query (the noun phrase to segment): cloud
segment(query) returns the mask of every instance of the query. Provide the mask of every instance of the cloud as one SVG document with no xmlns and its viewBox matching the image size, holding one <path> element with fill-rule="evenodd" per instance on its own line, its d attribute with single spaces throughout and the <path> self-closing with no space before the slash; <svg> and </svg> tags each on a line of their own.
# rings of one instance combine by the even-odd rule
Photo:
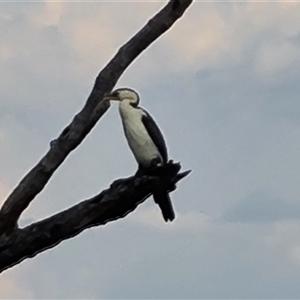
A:
<svg viewBox="0 0 300 300">
<path fill-rule="evenodd" d="M 299 56 L 299 52 L 289 39 L 297 34 L 298 14 L 300 9 L 298 5 L 290 5 L 286 3 L 260 3 L 226 4 L 226 8 L 215 3 L 209 3 L 203 4 L 195 3 L 178 23 L 143 55 L 143 59 L 138 59 L 126 74 L 127 81 L 136 80 L 142 85 L 146 77 L 155 78 L 159 73 L 163 77 L 166 73 L 187 71 L 194 72 L 203 69 L 226 68 L 245 64 L 249 59 L 258 72 L 278 72 L 283 68 L 287 68 Z M 77 81 L 88 80 L 97 74 L 100 65 L 104 65 L 124 42 L 145 24 L 146 20 L 152 16 L 163 4 L 160 3 L 55 3 L 50 1 L 20 8 L 21 14 L 16 9 L 2 13 L 2 24 L 16 27 L 18 36 L 26 36 L 31 42 L 27 43 L 21 38 L 17 45 L 6 44 L 2 50 L 2 56 L 6 59 L 22 55 L 22 59 L 35 59 L 36 64 L 31 64 L 31 70 L 37 72 L 37 63 L 44 64 L 42 70 L 47 70 L 48 75 L 56 72 L 54 56 L 60 55 L 64 47 L 68 54 L 64 54 L 59 65 L 63 63 L 64 69 L 60 74 L 65 79 L 71 75 Z M 12 49 L 19 49 L 22 42 L 22 52 L 11 54 Z M 47 60 L 43 58 L 47 49 L 51 49 L 47 54 Z M 140 69 L 146 70 L 141 77 Z M 21 29 L 15 25 L 23 23 Z M 45 41 L 40 42 L 43 36 Z"/>
<path fill-rule="evenodd" d="M 300 219 L 300 204 L 286 201 L 277 197 L 272 196 L 267 193 L 263 191 L 256 191 L 244 199 L 243 199 L 225 213 L 223 220 L 231 222 L 273 222 L 282 220 L 293 219 Z"/>
<path fill-rule="evenodd" d="M 46 0 L 40 5 L 44 5 L 43 6 L 42 12 L 38 11 L 40 12 L 32 19 L 40 25 L 45 26 L 58 26 L 60 22 L 66 8 L 66 4 L 62 2 L 55 2 L 47 0 Z"/>
<path fill-rule="evenodd" d="M 143 53 L 121 79 L 119 84 L 133 87 L 140 91 L 143 105 L 152 113 L 165 134 L 171 157 L 182 162 L 183 168 L 193 168 L 193 173 L 181 183 L 172 196 L 177 218 L 173 224 L 164 224 L 158 207 L 150 199 L 126 218 L 102 227 L 91 229 L 30 260 L 25 261 L 2 276 L 10 286 L 10 274 L 15 274 L 12 285 L 24 295 L 29 291 L 36 298 L 143 298 L 147 296 L 153 298 L 296 298 L 299 294 L 299 241 L 298 207 L 300 166 L 299 161 L 299 74 L 298 54 L 299 38 L 299 3 L 248 3 L 195 3 L 170 31 Z M 160 3 L 46 3 L 3 4 L 0 15 L 0 78 L 1 82 L 0 125 L 0 174 L 6 194 L 48 149 L 50 140 L 55 138 L 81 107 L 99 70 L 123 43 L 138 30 L 164 4 Z M 114 105 L 77 150 L 69 157 L 23 216 L 22 224 L 53 214 L 103 190 L 116 178 L 129 176 L 135 172 L 136 164 L 125 141 L 117 109 Z M 7 290 L 7 297 L 15 295 L 12 290 Z"/>
<path fill-rule="evenodd" d="M 7 273 L 1 275 L 0 280 L 1 289 L 0 292 L 0 299 L 33 299 L 34 297 L 32 292 L 27 288 L 22 287 L 20 284 L 15 272 L 5 272 Z"/>
<path fill-rule="evenodd" d="M 167 59 L 164 65 L 167 63 L 167 67 L 172 67 L 172 71 L 179 72 L 188 69 L 188 70 L 195 71 L 202 68 L 214 66 L 220 62 L 227 51 L 229 46 L 225 40 L 224 35 L 226 28 L 226 24 L 224 20 L 217 10 L 205 7 L 200 11 L 197 10 L 197 17 L 195 13 L 187 13 L 185 18 L 179 21 L 180 23 L 165 37 L 161 48 L 166 48 L 161 52 L 166 54 L 165 58 Z"/>
<path fill-rule="evenodd" d="M 284 71 L 291 66 L 296 63 L 300 63 L 300 51 L 296 47 L 288 43 L 284 43 L 280 45 L 262 45 L 257 57 L 255 68 L 259 74 L 264 79 L 266 75 L 268 79 L 273 76 L 277 73 Z"/>
<path fill-rule="evenodd" d="M 265 226 L 259 226 L 252 224 L 227 224 L 212 222 L 202 231 L 185 230 L 173 231 L 162 231 L 146 226 L 137 226 L 128 218 L 101 228 L 90 230 L 80 237 L 65 242 L 56 249 L 34 259 L 35 272 L 28 279 L 30 286 L 34 287 L 37 298 L 67 298 L 83 291 L 84 298 L 144 298 L 142 297 L 166 299 L 199 298 L 199 295 L 208 298 L 260 298 L 272 298 L 278 295 L 283 298 L 290 297 L 295 297 L 299 289 L 294 277 L 298 268 L 293 263 L 287 255 L 283 257 L 277 246 L 266 241 L 266 237 L 274 234 L 273 229 Z M 45 260 L 51 261 L 51 268 L 45 269 Z M 72 264 L 72 272 L 65 266 Z M 44 282 L 52 283 L 45 287 Z M 283 268 L 283 274 L 277 271 Z"/>
<path fill-rule="evenodd" d="M 62 24 L 61 29 L 64 35 L 68 37 L 68 43 L 76 53 L 78 58 L 80 61 L 80 66 L 78 66 L 79 76 L 89 76 L 94 73 L 96 76 L 99 67 L 109 61 L 109 60 L 116 51 L 116 38 L 117 38 L 115 25 L 112 20 L 108 15 L 100 10 L 98 15 L 88 18 L 89 17 L 75 19 L 71 24 Z"/>
<path fill-rule="evenodd" d="M 17 116 L 17 112 L 15 110 L 15 114 L 9 113 L 0 114 L 0 126 L 1 130 L 0 139 L 0 163 L 1 167 L 0 172 L 0 192 L 1 200 L 5 198 L 12 189 L 19 181 L 35 164 L 48 147 L 48 136 L 44 137 L 36 130 L 27 125 L 25 120 L 30 121 L 30 117 L 26 118 L 21 121 L 22 118 Z M 37 217 L 42 214 L 46 214 L 47 209 L 42 204 L 35 206 L 35 205 L 25 212 L 25 218 Z M 43 198 L 43 196 L 39 196 L 39 198 Z"/>
<path fill-rule="evenodd" d="M 296 246 L 291 249 L 290 250 L 290 257 L 292 261 L 300 265 L 300 245 Z"/>
<path fill-rule="evenodd" d="M 5 107 L 14 110 L 19 109 L 32 112 L 41 112 L 58 116 L 66 111 L 73 113 L 79 110 L 90 91 L 92 83 L 102 66 L 106 64 L 122 44 L 132 36 L 161 5 L 161 3 L 138 4 L 122 3 L 124 4 L 102 3 L 55 3 L 47 1 L 42 3 L 18 4 L 8 4 L 4 6 L 0 16 L 1 31 L 2 39 L 0 43 L 0 78 L 3 87 L 0 94 L 1 98 L 6 99 Z M 132 13 L 133 7 L 139 8 L 138 16 Z M 69 89 L 71 81 L 76 88 Z M 62 117 L 65 125 L 65 116 Z M 140 75 L 134 77 L 140 78 Z"/>
<path fill-rule="evenodd" d="M 8 276 L 2 276 L 0 279 L 1 289 L 0 294 L 0 298 L 3 299 L 33 299 L 32 293 L 30 291 L 26 290 L 23 289 L 18 286 L 18 282 L 16 282 Z"/>
<path fill-rule="evenodd" d="M 266 244 L 271 248 L 281 252 L 283 258 L 287 259 L 294 267 L 294 276 L 298 276 L 299 269 L 300 265 L 300 241 L 299 234 L 300 224 L 299 220 L 282 220 L 273 224 L 272 229 L 267 236 L 266 240 Z M 286 274 L 286 271 L 282 268 L 282 274 L 283 278 Z"/>
<path fill-rule="evenodd" d="M 3 131 L 1 129 L 0 134 L 0 154 L 2 150 L 3 152 L 3 150 L 5 143 L 5 136 Z"/>
<path fill-rule="evenodd" d="M 271 76 L 277 75 L 282 70 L 287 68 L 299 60 L 299 47 L 294 46 L 291 38 L 297 35 L 299 31 L 299 20 L 297 16 L 300 10 L 300 6 L 286 3 L 257 3 L 245 2 L 231 5 L 227 3 L 223 6 L 215 3 L 195 4 L 166 36 L 162 40 L 158 47 L 160 55 L 165 57 L 160 65 L 161 71 L 181 72 L 185 71 L 194 72 L 204 69 L 222 69 L 243 66 L 248 62 L 261 76 L 261 80 L 266 75 Z M 154 62 L 160 59 L 156 56 Z"/>
<path fill-rule="evenodd" d="M 13 52 L 10 46 L 6 44 L 4 44 L 0 46 L 0 60 L 2 61 L 6 61 L 12 58 L 12 56 Z"/>
</svg>

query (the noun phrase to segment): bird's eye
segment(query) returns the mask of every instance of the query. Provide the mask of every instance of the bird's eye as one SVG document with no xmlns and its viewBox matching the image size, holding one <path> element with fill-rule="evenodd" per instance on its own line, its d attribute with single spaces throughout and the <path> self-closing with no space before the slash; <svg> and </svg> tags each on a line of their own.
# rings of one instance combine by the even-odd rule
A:
<svg viewBox="0 0 300 300">
<path fill-rule="evenodd" d="M 116 97 L 120 96 L 119 95 L 119 92 L 118 91 L 114 91 L 111 95 L 111 96 Z"/>
</svg>

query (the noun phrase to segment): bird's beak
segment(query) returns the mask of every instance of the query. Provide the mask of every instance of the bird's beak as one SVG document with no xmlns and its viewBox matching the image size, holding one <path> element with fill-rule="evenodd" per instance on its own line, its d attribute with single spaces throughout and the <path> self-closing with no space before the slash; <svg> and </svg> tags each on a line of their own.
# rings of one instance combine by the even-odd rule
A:
<svg viewBox="0 0 300 300">
<path fill-rule="evenodd" d="M 121 101 L 119 98 L 119 96 L 113 92 L 113 93 L 105 95 L 103 99 L 105 101 L 115 100 L 116 101 Z"/>
</svg>

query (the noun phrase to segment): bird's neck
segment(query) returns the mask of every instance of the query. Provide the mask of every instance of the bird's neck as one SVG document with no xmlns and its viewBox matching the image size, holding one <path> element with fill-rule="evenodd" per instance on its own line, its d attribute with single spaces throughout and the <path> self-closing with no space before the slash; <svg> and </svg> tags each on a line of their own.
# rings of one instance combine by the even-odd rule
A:
<svg viewBox="0 0 300 300">
<path fill-rule="evenodd" d="M 126 100 L 126 99 L 122 101 L 121 101 L 119 105 L 119 111 L 121 115 L 124 119 L 127 118 L 128 118 L 136 114 L 139 114 L 139 109 L 136 108 L 132 106 L 130 100 Z"/>
</svg>

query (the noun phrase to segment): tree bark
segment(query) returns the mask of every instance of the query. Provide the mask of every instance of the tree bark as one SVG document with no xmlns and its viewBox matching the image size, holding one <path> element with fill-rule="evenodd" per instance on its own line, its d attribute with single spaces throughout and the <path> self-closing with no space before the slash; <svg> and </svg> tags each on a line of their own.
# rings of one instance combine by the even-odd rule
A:
<svg viewBox="0 0 300 300">
<path fill-rule="evenodd" d="M 29 171 L 8 197 L 0 211 L 0 270 L 7 268 L 26 258 L 31 257 L 44 250 L 57 244 L 62 240 L 72 237 L 88 227 L 102 224 L 120 218 L 136 208 L 136 206 L 153 192 L 155 182 L 161 182 L 163 178 L 170 186 L 188 174 L 186 173 L 178 174 L 180 167 L 174 169 L 175 164 L 167 164 L 167 174 L 157 174 L 153 176 L 137 176 L 116 182 L 120 185 L 113 184 L 110 189 L 104 191 L 98 195 L 56 215 L 22 229 L 18 229 L 18 221 L 22 213 L 43 189 L 53 174 L 66 158 L 84 139 L 110 106 L 109 101 L 103 101 L 103 97 L 111 91 L 126 68 L 151 44 L 172 26 L 183 14 L 194 0 L 170 0 L 166 6 L 151 19 L 141 30 L 119 49 L 117 53 L 97 77 L 93 88 L 82 110 L 75 116 L 71 122 L 61 133 L 57 139 L 51 141 L 50 148 L 43 158 Z"/>
<path fill-rule="evenodd" d="M 173 25 L 174 22 L 182 16 L 184 12 L 192 2 L 192 0 L 172 0 L 158 13 L 134 36 L 124 45 L 122 46 L 113 58 L 99 74 L 91 93 L 86 102 L 82 110 L 76 115 L 72 121 L 62 132 L 59 137 L 50 143 L 50 149 L 42 159 L 37 164 L 22 180 L 9 196 L 3 205 L 0 211 L 0 236 L 5 233 L 8 233 L 15 229 L 20 216 L 37 194 L 41 192 L 53 174 L 71 152 L 78 146 L 107 110 L 110 105 L 108 101 L 102 101 L 104 95 L 112 90 L 118 80 L 127 67 L 133 62 L 136 57 L 140 54 L 152 43 Z"/>
<path fill-rule="evenodd" d="M 113 221 L 124 217 L 150 196 L 156 189 L 165 188 L 171 192 L 176 188 L 175 184 L 190 173 L 190 171 L 179 173 L 180 165 L 170 162 L 166 166 L 157 168 L 152 173 L 146 174 L 137 174 L 129 178 L 116 180 L 110 187 L 99 194 L 68 209 L 41 221 L 28 226 L 22 229 L 16 229 L 7 236 L 3 236 L 0 240 L 0 273 L 27 258 L 35 256 L 39 253 L 55 246 L 64 240 L 75 236 L 84 230 L 93 226 L 103 225 L 110 221 Z"/>
</svg>

